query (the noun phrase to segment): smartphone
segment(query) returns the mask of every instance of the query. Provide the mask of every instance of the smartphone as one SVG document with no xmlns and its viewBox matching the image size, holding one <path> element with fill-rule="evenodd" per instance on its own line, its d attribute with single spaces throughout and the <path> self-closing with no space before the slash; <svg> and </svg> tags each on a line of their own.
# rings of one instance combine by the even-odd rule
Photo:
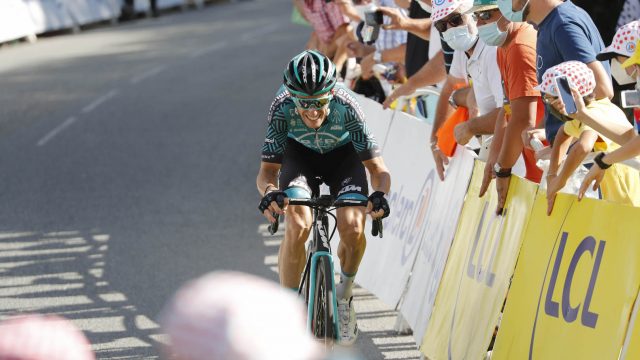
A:
<svg viewBox="0 0 640 360">
<path fill-rule="evenodd" d="M 577 107 L 572 94 L 568 80 L 567 76 L 559 76 L 555 78 L 555 79 L 560 96 L 565 106 L 566 114 L 575 114 L 577 111 Z"/>
<path fill-rule="evenodd" d="M 621 103 L 622 107 L 627 108 L 631 108 L 640 107 L 640 91 L 636 90 L 629 90 L 625 91 L 621 91 Z"/>
<path fill-rule="evenodd" d="M 365 21 L 366 25 L 373 26 L 378 26 L 383 24 L 383 14 L 381 11 L 377 10 L 376 11 L 368 12 L 365 13 Z"/>
</svg>

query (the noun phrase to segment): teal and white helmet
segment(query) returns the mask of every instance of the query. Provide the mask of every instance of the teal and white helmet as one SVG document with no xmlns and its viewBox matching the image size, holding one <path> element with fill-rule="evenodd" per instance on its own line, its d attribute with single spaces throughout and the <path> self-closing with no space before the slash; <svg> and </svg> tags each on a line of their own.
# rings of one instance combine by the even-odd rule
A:
<svg viewBox="0 0 640 360">
<path fill-rule="evenodd" d="M 317 51 L 311 50 L 306 50 L 293 58 L 289 63 L 284 71 L 284 85 L 292 95 L 303 96 L 314 96 L 323 94 L 331 91 L 336 83 L 336 69 L 334 63 L 324 55 Z"/>
</svg>

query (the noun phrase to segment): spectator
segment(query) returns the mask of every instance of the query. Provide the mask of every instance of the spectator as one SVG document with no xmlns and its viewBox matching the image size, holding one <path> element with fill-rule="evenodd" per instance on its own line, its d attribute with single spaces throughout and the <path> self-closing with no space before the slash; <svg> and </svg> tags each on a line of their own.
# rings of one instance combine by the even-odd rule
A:
<svg viewBox="0 0 640 360">
<path fill-rule="evenodd" d="M 505 96 L 503 110 L 497 121 L 489 157 L 486 164 L 483 182 L 479 196 L 483 196 L 496 172 L 505 176 L 496 177 L 496 187 L 498 194 L 498 205 L 496 211 L 499 215 L 504 207 L 508 191 L 511 170 L 522 152 L 526 167 L 526 179 L 539 183 L 543 172 L 536 165 L 536 161 L 533 151 L 524 149 L 520 134 L 527 128 L 534 127 L 541 121 L 544 114 L 544 107 L 539 91 L 535 89 L 537 85 L 536 70 L 536 44 L 537 32 L 531 25 L 524 23 L 514 23 L 501 16 L 496 0 L 474 0 L 474 7 L 470 10 L 477 22 L 480 39 L 490 45 L 497 46 L 497 59 L 502 79 Z"/>
<path fill-rule="evenodd" d="M 0 323 L 0 360 L 94 360 L 95 358 L 88 341 L 82 332 L 75 327 L 71 322 L 54 315 L 25 315 L 7 319 Z"/>
<path fill-rule="evenodd" d="M 640 137 L 636 136 L 635 138 L 616 150 L 609 153 L 603 153 L 597 156 L 595 165 L 591 167 L 590 171 L 585 177 L 579 191 L 578 198 L 582 199 L 589 186 L 594 182 L 593 189 L 597 189 L 600 184 L 603 180 L 605 173 L 612 165 L 632 158 L 640 155 Z M 636 81 L 640 81 L 640 41 L 636 46 L 635 50 L 631 57 L 625 61 L 622 65 L 630 76 L 634 77 Z"/>
<path fill-rule="evenodd" d="M 413 56 L 409 54 L 409 42 L 407 45 L 407 71 L 408 81 L 397 88 L 387 98 L 383 104 L 384 109 L 390 107 L 393 102 L 402 96 L 408 96 L 414 93 L 418 88 L 440 84 L 446 78 L 445 61 L 438 32 L 433 27 L 433 22 L 430 18 L 414 22 L 414 27 L 410 24 L 406 24 L 395 18 L 389 9 L 381 8 L 384 13 L 392 18 L 392 24 L 396 24 L 400 28 L 404 28 L 417 37 L 424 39 L 429 39 L 427 53 L 428 61 L 419 66 L 409 65 L 413 61 Z M 421 1 L 415 1 L 422 7 L 431 10 L 430 0 L 426 3 Z M 416 61 L 416 65 L 420 63 Z"/>
<path fill-rule="evenodd" d="M 473 0 L 455 0 L 448 2 L 444 1 L 434 3 L 434 12 L 432 18 L 434 25 L 451 47 L 455 50 L 452 65 L 440 95 L 448 100 L 453 93 L 456 86 L 461 83 L 469 83 L 469 78 L 473 79 L 472 85 L 478 110 L 478 116 L 456 126 L 455 135 L 458 143 L 465 144 L 475 135 L 493 133 L 496 120 L 501 108 L 504 96 L 496 56 L 496 46 L 488 46 L 482 41 L 478 41 L 478 30 L 471 16 L 465 13 L 473 6 Z M 438 147 L 438 131 L 446 119 L 441 112 L 436 112 L 436 116 L 432 130 L 431 139 L 431 146 L 436 166 L 440 179 L 444 181 L 444 167 L 448 162 L 447 158 Z M 442 102 L 439 102 L 439 109 Z"/>
<path fill-rule="evenodd" d="M 297 359 L 302 360 L 323 358 L 318 345 L 306 328 L 306 317 L 302 305 L 291 290 L 282 288 L 275 283 L 250 275 L 236 272 L 220 271 L 208 274 L 189 282 L 181 287 L 164 309 L 161 318 L 161 324 L 171 341 L 170 348 L 164 349 L 177 360 L 268 360 Z"/>
<path fill-rule="evenodd" d="M 607 98 L 596 100 L 594 93 L 596 85 L 596 80 L 592 70 L 584 64 L 576 61 L 569 61 L 550 68 L 544 73 L 541 84 L 537 87 L 544 95 L 545 101 L 557 111 L 562 114 L 566 115 L 565 107 L 558 95 L 558 89 L 554 79 L 559 76 L 566 76 L 569 81 L 577 109 L 574 120 L 567 121 L 560 127 L 554 143 L 547 178 L 547 186 L 548 216 L 552 211 L 557 193 L 566 185 L 567 181 L 585 158 L 592 151 L 603 151 L 615 149 L 617 145 L 585 124 L 583 120 L 588 117 L 597 117 L 606 119 L 610 122 L 628 123 L 623 112 Z M 640 178 L 635 170 L 623 165 L 615 165 L 605 175 L 601 185 L 602 198 L 606 200 L 634 206 L 640 205 Z M 569 148 L 575 138 L 576 143 Z M 568 154 L 563 162 L 563 154 Z"/>
<path fill-rule="evenodd" d="M 499 0 L 498 5 L 505 18 L 515 22 L 526 21 L 535 24 L 538 29 L 537 47 L 538 61 L 537 65 L 539 82 L 547 69 L 566 61 L 573 60 L 585 63 L 593 71 L 596 80 L 595 95 L 596 99 L 613 98 L 613 91 L 610 76 L 609 63 L 596 61 L 596 55 L 604 49 L 604 43 L 595 25 L 589 15 L 583 10 L 574 5 L 570 0 Z M 561 119 L 551 114 L 549 106 L 545 106 L 545 127 L 546 137 L 552 143 L 558 130 L 562 123 Z M 598 131 L 604 130 L 596 124 L 588 124 Z"/>
<path fill-rule="evenodd" d="M 627 24 L 640 18 L 640 0 L 626 0 L 620 13 L 617 23 L 617 29 Z"/>
<path fill-rule="evenodd" d="M 407 36 L 407 32 L 403 30 L 388 30 L 383 27 L 380 32 L 374 46 L 367 45 L 357 42 L 352 42 L 348 45 L 350 56 L 354 57 L 361 58 L 362 79 L 367 80 L 373 76 L 373 66 L 377 63 L 385 63 L 389 62 L 400 63 L 404 63 L 405 59 L 404 57 L 406 49 Z M 404 15 L 404 10 L 397 6 L 393 0 L 375 0 L 376 7 L 383 7 L 396 8 Z M 389 25 L 391 20 L 388 18 L 384 18 L 384 25 Z"/>
<path fill-rule="evenodd" d="M 341 37 L 347 30 L 348 18 L 344 16 L 340 10 L 339 5 L 333 2 L 327 2 L 324 0 L 294 0 L 294 5 L 297 6 L 303 16 L 311 25 L 314 30 L 314 34 L 317 41 L 317 46 L 313 45 L 313 38 L 307 48 L 315 47 L 320 51 L 329 57 L 333 57 L 336 51 L 335 40 Z"/>
</svg>

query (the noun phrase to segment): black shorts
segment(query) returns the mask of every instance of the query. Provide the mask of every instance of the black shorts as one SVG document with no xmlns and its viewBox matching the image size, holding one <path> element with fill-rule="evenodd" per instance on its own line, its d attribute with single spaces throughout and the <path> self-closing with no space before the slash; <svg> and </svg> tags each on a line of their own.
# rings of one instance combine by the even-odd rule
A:
<svg viewBox="0 0 640 360">
<path fill-rule="evenodd" d="M 280 189 L 301 188 L 306 190 L 314 196 L 319 196 L 319 186 L 323 182 L 330 187 L 330 194 L 336 198 L 347 198 L 363 200 L 367 199 L 368 191 L 368 183 L 364 167 L 351 142 L 324 154 L 318 153 L 288 137 L 279 178 Z"/>
</svg>

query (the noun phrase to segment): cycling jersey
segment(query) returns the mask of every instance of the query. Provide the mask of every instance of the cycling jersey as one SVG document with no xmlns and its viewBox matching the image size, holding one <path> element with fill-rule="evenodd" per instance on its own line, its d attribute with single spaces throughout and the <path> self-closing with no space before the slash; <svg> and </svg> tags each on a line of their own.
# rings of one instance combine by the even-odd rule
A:
<svg viewBox="0 0 640 360">
<path fill-rule="evenodd" d="M 291 139 L 320 154 L 324 154 L 351 142 L 361 161 L 365 161 L 380 155 L 380 150 L 375 139 L 364 122 L 364 115 L 354 95 L 343 86 L 338 84 L 333 88 L 334 95 L 329 105 L 329 112 L 322 126 L 316 130 L 306 126 L 297 111 L 291 95 L 283 85 L 279 91 L 269 111 L 267 132 L 262 151 L 262 161 L 273 163 L 282 163 L 283 156 L 286 148 L 287 138 Z"/>
</svg>

